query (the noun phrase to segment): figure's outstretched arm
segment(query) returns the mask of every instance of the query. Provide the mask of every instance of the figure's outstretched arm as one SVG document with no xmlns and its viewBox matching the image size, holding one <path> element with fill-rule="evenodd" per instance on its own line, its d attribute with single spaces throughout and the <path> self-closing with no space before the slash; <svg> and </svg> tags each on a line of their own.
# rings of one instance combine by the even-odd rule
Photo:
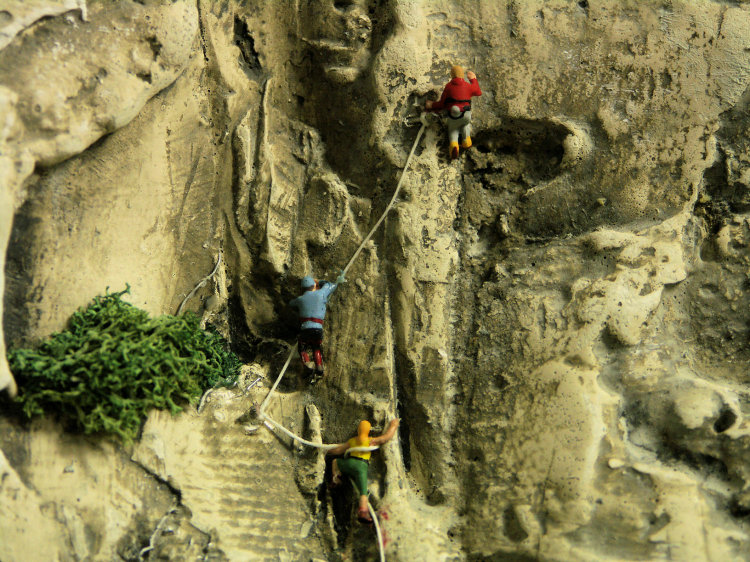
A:
<svg viewBox="0 0 750 562">
<path fill-rule="evenodd" d="M 437 111 L 441 110 L 445 108 L 445 104 L 448 94 L 448 86 L 446 86 L 443 91 L 440 100 L 433 102 L 429 102 L 429 107 L 427 101 L 425 106 L 427 110 L 433 111 Z"/>
<path fill-rule="evenodd" d="M 472 85 L 472 91 L 471 96 L 481 96 L 482 94 L 481 89 L 480 89 L 476 75 L 473 71 L 467 71 L 466 75 Z"/>
<path fill-rule="evenodd" d="M 397 417 L 397 419 L 391 420 L 387 429 L 383 434 L 370 440 L 370 446 L 378 446 L 385 443 L 393 438 L 399 425 L 400 421 Z"/>
<path fill-rule="evenodd" d="M 336 283 L 325 282 L 322 287 L 318 289 L 325 298 L 327 302 L 327 300 L 337 287 Z"/>
</svg>

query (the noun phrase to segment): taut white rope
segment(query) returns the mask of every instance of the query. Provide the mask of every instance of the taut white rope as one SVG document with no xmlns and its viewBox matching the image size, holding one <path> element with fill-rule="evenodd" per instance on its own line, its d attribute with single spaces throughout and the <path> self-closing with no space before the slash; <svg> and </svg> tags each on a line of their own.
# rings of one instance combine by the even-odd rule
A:
<svg viewBox="0 0 750 562">
<path fill-rule="evenodd" d="M 258 409 L 258 416 L 270 430 L 277 429 L 299 443 L 326 451 L 334 448 L 338 445 L 315 443 L 305 439 L 293 433 L 271 418 L 264 411 L 267 404 L 284 375 L 294 354 L 294 347 L 293 345 L 277 379 Z M 416 148 L 427 125 L 427 121 L 423 114 L 420 118 L 422 124 L 408 156 L 392 198 L 379 219 L 359 246 L 350 260 L 342 271 L 344 277 L 364 247 L 382 223 L 395 202 L 410 162 Z M 376 513 L 368 500 L 367 504 L 369 512 L 375 526 L 379 551 L 380 561 L 385 562 L 385 558 L 381 532 Z M 380 447 L 374 446 L 368 447 L 352 447 L 345 452 L 345 456 L 352 452 L 374 451 Z"/>
<path fill-rule="evenodd" d="M 343 274 L 344 276 L 356 259 L 366 243 L 367 243 L 383 221 L 393 205 L 401 188 L 402 183 L 409 165 L 411 159 L 427 124 L 426 120 L 422 120 L 422 124 L 420 128 L 417 136 L 409 154 L 393 195 L 388 205 L 377 222 L 360 245 L 343 270 Z"/>
</svg>

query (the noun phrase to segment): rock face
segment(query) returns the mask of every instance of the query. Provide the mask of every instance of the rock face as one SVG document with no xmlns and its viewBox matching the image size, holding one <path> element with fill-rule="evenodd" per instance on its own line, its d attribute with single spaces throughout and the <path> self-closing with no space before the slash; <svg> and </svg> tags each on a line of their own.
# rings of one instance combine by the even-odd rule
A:
<svg viewBox="0 0 750 562">
<path fill-rule="evenodd" d="M 24 427 L 2 418 L 0 560 L 99 559 L 150 557 L 224 559 L 368 559 L 376 556 L 374 535 L 351 522 L 352 497 L 325 491 L 323 456 L 276 437 L 252 415 L 279 371 L 296 328 L 287 306 L 304 274 L 333 279 L 385 210 L 417 133 L 405 124 L 427 97 L 439 95 L 452 63 L 475 70 L 484 94 L 473 102 L 473 148 L 448 161 L 444 125 L 433 119 L 405 174 L 400 198 L 331 299 L 325 328 L 326 380 L 312 388 L 301 382 L 295 363 L 269 406 L 273 417 L 309 439 L 342 443 L 365 417 L 377 428 L 397 414 L 402 420 L 398 437 L 373 456 L 371 500 L 381 513 L 389 559 L 548 560 L 747 560 L 750 546 L 750 440 L 748 379 L 750 320 L 750 3 L 701 0 L 694 2 L 319 0 L 295 2 L 9 2 L 0 14 L 0 238 L 5 244 L 3 326 L 7 346 L 28 345 L 59 329 L 74 310 L 105 290 L 132 286 L 132 302 L 154 313 L 174 313 L 183 304 L 226 332 L 248 365 L 239 388 L 212 393 L 203 408 L 173 419 L 155 411 L 133 450 L 61 433 L 46 421 Z M 219 274 L 185 303 L 186 295 L 222 258 Z M 0 387 L 15 390 L 6 362 L 0 358 Z"/>
</svg>

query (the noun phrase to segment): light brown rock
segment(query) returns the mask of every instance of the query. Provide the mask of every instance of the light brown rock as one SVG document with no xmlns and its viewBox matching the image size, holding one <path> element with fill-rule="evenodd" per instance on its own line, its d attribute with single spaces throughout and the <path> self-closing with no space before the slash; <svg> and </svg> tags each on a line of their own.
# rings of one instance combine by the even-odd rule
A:
<svg viewBox="0 0 750 562">
<path fill-rule="evenodd" d="M 433 120 L 414 156 L 395 207 L 330 299 L 324 343 L 326 379 L 311 389 L 300 382 L 295 360 L 273 403 L 273 418 L 317 441 L 342 443 L 365 417 L 377 426 L 401 416 L 400 436 L 372 456 L 372 503 L 384 512 L 388 559 L 744 560 L 750 543 L 747 404 L 750 133 L 750 12 L 743 2 L 448 1 L 340 2 L 317 0 L 302 3 L 223 2 L 87 5 L 86 22 L 77 10 L 6 34 L 10 41 L 0 53 L 0 137 L 1 225 L 9 239 L 4 324 L 10 345 L 45 336 L 105 287 L 133 286 L 132 301 L 153 313 L 172 312 L 224 251 L 225 272 L 190 300 L 188 309 L 212 311 L 210 316 L 253 361 L 237 390 L 219 392 L 203 409 L 174 419 L 154 413 L 134 454 L 147 478 L 162 478 L 183 494 L 180 524 L 233 560 L 261 556 L 285 559 L 377 556 L 372 533 L 352 526 L 351 497 L 320 493 L 322 458 L 276 438 L 251 415 L 287 356 L 296 321 L 286 306 L 306 273 L 332 281 L 379 217 L 400 176 L 417 131 L 404 125 L 428 96 L 438 96 L 454 63 L 475 71 L 484 94 L 473 102 L 473 149 L 448 162 L 444 127 Z M 33 502 L 56 501 L 66 521 L 43 524 L 49 552 L 112 553 L 117 532 L 108 530 L 98 547 L 73 541 L 92 519 L 58 491 L 44 488 Z M 31 465 L 42 480 L 39 454 L 57 455 L 44 435 L 20 433 L 2 444 L 7 454 L 18 440 L 38 441 L 32 460 L 6 454 L 18 476 Z M 128 509 L 120 508 L 124 536 L 137 536 Z M 167 509 L 151 509 L 149 537 Z M 263 385 L 243 396 L 241 386 L 261 376 Z M 247 468 L 264 473 L 260 483 L 244 476 Z M 19 522 L 35 520 L 14 502 Z M 96 465 L 109 475 L 113 465 L 101 458 Z M 81 442 L 80 458 L 95 457 Z M 0 368 L 0 387 L 11 382 Z M 151 35 L 163 46 L 155 56 Z"/>
</svg>

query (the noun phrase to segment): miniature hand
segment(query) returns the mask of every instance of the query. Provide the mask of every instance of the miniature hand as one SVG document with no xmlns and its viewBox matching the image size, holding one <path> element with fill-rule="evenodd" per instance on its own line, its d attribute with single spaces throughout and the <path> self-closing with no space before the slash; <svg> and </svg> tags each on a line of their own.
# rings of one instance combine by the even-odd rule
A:
<svg viewBox="0 0 750 562">
<path fill-rule="evenodd" d="M 476 74 L 472 71 L 467 71 L 466 74 L 467 78 L 470 80 L 476 79 Z"/>
<path fill-rule="evenodd" d="M 339 275 L 336 279 L 336 284 L 341 284 L 346 282 L 346 279 L 345 279 L 343 270 L 341 270 Z"/>
<path fill-rule="evenodd" d="M 425 109 L 430 110 L 432 107 L 434 102 L 430 100 L 426 100 L 425 103 Z"/>
</svg>

